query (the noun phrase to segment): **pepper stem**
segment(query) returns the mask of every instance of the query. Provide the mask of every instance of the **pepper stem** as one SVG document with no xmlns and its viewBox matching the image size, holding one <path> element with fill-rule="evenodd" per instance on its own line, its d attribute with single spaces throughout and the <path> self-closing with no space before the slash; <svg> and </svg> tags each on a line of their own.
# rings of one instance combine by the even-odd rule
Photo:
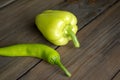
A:
<svg viewBox="0 0 120 80">
<path fill-rule="evenodd" d="M 80 47 L 79 41 L 78 40 L 75 34 L 72 30 L 71 26 L 69 26 L 67 31 L 68 31 L 69 36 L 71 37 L 75 46 L 76 47 Z"/>
<path fill-rule="evenodd" d="M 57 64 L 65 73 L 68 77 L 71 77 L 71 73 L 65 68 L 63 64 L 59 61 L 58 63 L 57 61 Z"/>
</svg>

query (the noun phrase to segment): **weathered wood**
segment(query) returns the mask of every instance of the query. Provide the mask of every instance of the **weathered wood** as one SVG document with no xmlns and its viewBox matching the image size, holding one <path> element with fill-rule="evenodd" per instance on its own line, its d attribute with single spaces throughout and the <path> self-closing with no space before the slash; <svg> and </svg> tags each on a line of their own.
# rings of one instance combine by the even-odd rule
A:
<svg viewBox="0 0 120 80">
<path fill-rule="evenodd" d="M 17 0 L 0 0 L 0 9 L 14 2 L 15 1 Z"/>
<path fill-rule="evenodd" d="M 74 47 L 71 41 L 67 46 L 60 47 L 56 50 L 61 54 L 62 61 L 68 69 L 72 74 L 72 77 L 70 78 L 66 77 L 63 73 L 58 67 L 50 65 L 47 63 L 43 61 L 37 65 L 32 69 L 25 75 L 18 80 L 22 80 L 63 80 L 110 80 L 119 69 L 120 71 L 120 14 L 119 16 L 120 12 L 118 9 L 120 8 L 120 2 L 119 2 L 110 9 L 96 19 L 90 23 L 85 27 L 81 30 L 79 31 L 77 35 L 79 40 L 81 43 L 81 48 L 74 48 Z"/>
<path fill-rule="evenodd" d="M 52 1 L 47 0 L 43 1 L 44 0 L 36 0 L 32 1 L 24 0 L 19 0 L 10 5 L 0 10 L 0 27 L 1 25 L 0 34 L 0 44 L 1 44 L 0 46 L 2 46 L 18 43 L 39 42 L 39 43 L 41 42 L 46 44 L 51 45 L 46 39 L 44 39 L 38 30 L 34 23 L 35 16 L 39 13 L 45 9 L 47 9 L 56 5 L 64 1 L 62 0 L 50 0 Z M 40 37 L 41 35 L 41 39 Z"/>
<path fill-rule="evenodd" d="M 78 22 L 78 26 L 80 30 L 82 28 L 89 23 L 91 21 L 95 19 L 95 17 L 97 17 L 99 15 L 108 8 L 114 4 L 112 3 L 114 3 L 118 0 L 103 0 L 105 1 L 97 0 L 66 0 L 69 2 L 67 3 L 63 3 L 60 5 L 58 5 L 52 8 L 53 9 L 65 10 L 69 11 L 73 13 L 77 16 Z M 90 2 L 87 2 L 88 1 Z M 92 4 L 93 3 L 95 4 Z"/>
<path fill-rule="evenodd" d="M 117 75 L 111 80 L 120 80 L 120 75 L 120 70 L 118 71 L 119 73 L 115 74 Z"/>
<path fill-rule="evenodd" d="M 62 3 L 60 2 L 63 2 L 63 0 L 50 0 L 52 1 L 46 0 L 36 0 L 32 1 L 26 0 L 21 0 L 23 1 L 18 0 L 12 4 L 8 6 L 7 6 L 0 10 L 0 15 L 3 15 L 1 16 L 0 17 L 0 46 L 4 46 L 19 43 L 43 43 L 55 48 L 56 46 L 53 45 L 46 40 L 40 33 L 35 26 L 34 21 L 35 15 L 46 9 L 58 9 L 67 10 L 72 12 L 76 14 L 79 20 L 78 21 L 79 29 L 83 27 L 87 24 L 97 16 L 101 13 L 107 8 L 113 4 L 116 0 L 109 0 L 108 3 L 103 6 L 99 7 L 94 10 L 91 8 L 88 9 L 83 7 L 81 8 L 80 8 L 78 3 Z M 13 80 L 17 78 L 21 78 L 24 75 L 30 71 L 39 63 L 45 66 L 41 67 L 37 67 L 42 69 L 43 67 L 44 73 L 45 69 L 44 69 L 45 67 L 47 71 L 47 66 L 45 62 L 40 63 L 41 60 L 40 60 L 33 58 L 12 58 L 0 57 L 0 80 Z M 45 75 L 49 75 L 49 76 L 51 75 L 45 72 L 46 73 L 40 74 L 43 75 L 45 78 Z M 49 69 L 53 69 L 53 73 L 54 75 L 54 70 L 55 68 L 48 64 L 48 66 L 53 67 Z M 57 6 L 54 6 L 59 3 L 61 4 Z M 73 44 L 67 46 L 69 46 L 69 47 L 73 46 Z M 55 70 L 59 70 L 58 68 Z M 39 69 L 38 72 L 39 74 Z M 36 76 L 35 78 L 37 78 Z M 51 8 L 52 7 L 54 8 Z M 69 58 L 68 59 L 69 61 Z M 36 72 L 37 74 L 37 71 Z"/>
<path fill-rule="evenodd" d="M 64 0 L 31 0 L 33 1 L 27 0 L 17 0 L 17 1 L 10 5 L 5 7 L 0 10 L 0 44 L 1 48 L 3 46 L 11 45 L 19 43 L 42 43 L 50 45 L 53 47 L 55 47 L 44 38 L 43 38 L 41 34 L 37 29 L 34 23 L 34 19 L 36 15 L 45 9 L 47 9 L 56 5 L 64 1 Z M 25 73 L 26 72 L 35 65 L 35 64 L 40 62 L 40 60 L 39 59 L 31 58 L 14 58 L 0 57 L 0 80 L 14 80 Z"/>
</svg>

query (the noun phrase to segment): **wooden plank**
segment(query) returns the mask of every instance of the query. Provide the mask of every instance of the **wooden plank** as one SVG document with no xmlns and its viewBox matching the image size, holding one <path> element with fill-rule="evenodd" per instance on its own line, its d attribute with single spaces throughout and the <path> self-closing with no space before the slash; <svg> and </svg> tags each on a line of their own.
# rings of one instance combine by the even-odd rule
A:
<svg viewBox="0 0 120 80">
<path fill-rule="evenodd" d="M 17 0 L 0 0 L 0 9 L 14 2 L 15 1 Z"/>
<path fill-rule="evenodd" d="M 53 9 L 65 10 L 69 11 L 73 13 L 77 16 L 78 21 L 78 25 L 79 29 L 83 28 L 83 27 L 89 23 L 89 22 L 93 20 L 104 11 L 111 6 L 116 2 L 118 1 L 116 0 L 107 0 L 103 1 L 99 0 L 67 0 L 67 3 L 63 3 L 60 5 L 58 5 L 52 8 Z M 87 2 L 88 1 L 90 2 Z"/>
<path fill-rule="evenodd" d="M 36 15 L 45 9 L 47 9 L 60 3 L 64 1 L 65 0 L 43 0 L 35 0 L 31 1 L 27 0 L 17 0 L 17 1 L 10 5 L 5 7 L 0 10 L 0 45 L 1 47 L 4 46 L 20 43 L 43 43 L 49 45 L 53 46 L 51 47 L 56 47 L 50 43 L 45 39 L 43 38 L 41 34 L 37 29 L 34 23 L 34 19 Z M 22 75 L 26 72 L 32 67 L 36 65 L 35 64 L 40 62 L 40 60 L 39 59 L 31 58 L 18 58 L 20 57 L 14 58 L 0 57 L 0 80 L 14 80 L 18 77 Z"/>
<path fill-rule="evenodd" d="M 50 0 L 52 1 L 47 0 L 43 1 L 44 0 L 38 0 L 30 1 L 26 0 L 22 1 L 19 0 L 17 1 L 11 5 L 8 6 L 2 9 L 1 8 L 0 15 L 1 15 L 0 20 L 0 27 L 1 25 L 0 34 L 0 44 L 1 44 L 0 46 L 11 45 L 11 44 L 20 43 L 38 42 L 41 42 L 46 44 L 51 45 L 46 39 L 44 39 L 36 27 L 34 23 L 35 16 L 39 13 L 45 9 L 47 9 L 54 6 L 55 5 L 60 3 L 64 1 L 62 0 Z M 41 39 L 40 37 L 41 35 Z"/>
<path fill-rule="evenodd" d="M 45 80 L 110 80 L 114 75 L 120 68 L 120 27 L 120 11 L 118 10 L 120 7 L 120 2 L 119 2 L 106 12 L 89 24 L 86 27 L 79 31 L 77 35 L 79 40 L 81 43 L 81 48 L 75 49 L 71 41 L 67 46 L 65 46 L 61 47 L 56 50 L 60 53 L 63 64 L 65 64 L 65 65 L 72 74 L 72 77 L 70 78 L 66 77 L 61 70 L 57 67 L 49 64 L 43 61 L 37 65 L 32 69 L 25 75 L 22 77 L 18 79 L 21 80 L 40 80 L 38 79 Z"/>
<path fill-rule="evenodd" d="M 89 80 L 87 79 L 92 80 L 110 80 L 113 75 L 120 69 L 120 57 L 117 56 L 120 56 L 119 52 L 120 54 L 120 43 L 116 42 L 117 43 L 112 43 L 114 44 L 110 45 L 111 47 L 105 52 L 104 57 L 102 54 L 102 59 L 97 64 L 90 69 L 92 70 L 88 70 L 88 72 L 85 78 L 85 76 L 84 75 L 83 80 Z"/>
<path fill-rule="evenodd" d="M 78 24 L 79 26 L 79 28 L 81 28 L 88 23 L 103 11 L 114 3 L 116 0 L 108 1 L 108 5 L 107 3 L 106 6 L 103 6 L 99 8 L 102 10 L 95 10 L 96 14 L 94 15 L 90 15 L 95 11 L 93 10 L 87 9 L 81 8 L 80 11 L 77 3 L 72 4 L 70 3 L 61 3 L 61 4 L 57 6 L 53 6 L 55 5 L 63 1 L 64 0 L 57 0 L 57 2 L 54 0 L 53 0 L 49 2 L 49 0 L 42 1 L 38 0 L 31 1 L 25 0 L 21 1 L 19 0 L 14 3 L 4 8 L 0 11 L 0 15 L 1 13 L 2 15 L 0 18 L 1 21 L 0 22 L 1 27 L 0 30 L 0 46 L 4 46 L 19 43 L 43 43 L 48 45 L 54 48 L 57 47 L 50 43 L 44 38 L 43 37 L 37 29 L 34 24 L 34 19 L 35 15 L 39 13 L 45 9 L 61 9 L 68 10 L 75 13 L 77 16 L 79 20 Z M 12 58 L 0 57 L 0 76 L 1 80 L 8 80 L 12 79 L 12 80 L 22 76 L 28 72 L 38 64 L 42 60 L 40 60 L 33 58 Z M 13 67 L 16 66 L 16 68 Z M 54 8 L 49 8 L 52 7 Z M 9 77 L 12 76 L 14 77 Z M 87 13 L 89 14 L 86 14 Z"/>
</svg>

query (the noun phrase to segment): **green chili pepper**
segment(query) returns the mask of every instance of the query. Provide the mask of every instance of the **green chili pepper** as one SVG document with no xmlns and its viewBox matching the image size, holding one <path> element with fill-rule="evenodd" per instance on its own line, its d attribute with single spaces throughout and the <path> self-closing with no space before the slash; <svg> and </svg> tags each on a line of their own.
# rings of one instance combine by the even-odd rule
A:
<svg viewBox="0 0 120 80">
<path fill-rule="evenodd" d="M 0 48 L 0 55 L 3 56 L 8 56 L 12 57 L 19 56 L 26 56 L 39 58 L 44 60 L 52 64 L 58 65 L 66 74 L 69 78 L 71 75 L 69 72 L 64 66 L 61 62 L 60 60 L 60 56 L 58 52 L 50 47 L 47 46 L 42 44 L 16 44 L 18 45 L 14 45 Z"/>
<path fill-rule="evenodd" d="M 76 26 L 77 22 L 77 19 L 75 15 L 67 11 L 53 10 L 47 10 L 42 13 L 37 15 L 35 21 L 36 24 L 38 28 L 45 38 L 52 43 L 59 46 L 64 45 L 65 45 L 69 42 L 67 41 L 73 40 L 75 47 L 79 47 L 80 45 L 77 39 L 76 35 L 75 35 L 78 29 L 77 24 Z"/>
</svg>

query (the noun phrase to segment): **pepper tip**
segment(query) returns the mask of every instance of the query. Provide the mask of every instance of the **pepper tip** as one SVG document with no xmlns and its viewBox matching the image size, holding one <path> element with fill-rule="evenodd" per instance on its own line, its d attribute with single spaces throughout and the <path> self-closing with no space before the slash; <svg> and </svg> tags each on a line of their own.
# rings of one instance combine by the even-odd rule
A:
<svg viewBox="0 0 120 80">
<path fill-rule="evenodd" d="M 80 47 L 80 43 L 78 42 L 79 43 L 75 44 L 75 47 L 78 48 Z"/>
<path fill-rule="evenodd" d="M 71 77 L 71 73 L 67 73 L 65 74 L 69 77 Z"/>
</svg>

